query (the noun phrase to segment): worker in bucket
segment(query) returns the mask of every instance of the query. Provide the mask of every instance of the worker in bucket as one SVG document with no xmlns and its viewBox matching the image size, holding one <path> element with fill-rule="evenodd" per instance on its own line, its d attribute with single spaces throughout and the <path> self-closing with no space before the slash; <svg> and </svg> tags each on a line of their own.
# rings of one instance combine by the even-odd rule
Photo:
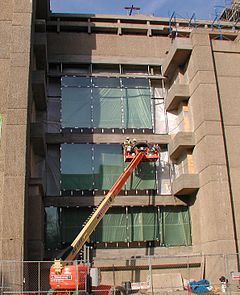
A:
<svg viewBox="0 0 240 295">
<path fill-rule="evenodd" d="M 124 148 L 127 152 L 131 152 L 132 146 L 132 144 L 129 137 L 126 137 L 126 138 L 123 144 Z"/>
<path fill-rule="evenodd" d="M 138 149 L 134 146 L 137 144 L 137 140 L 134 138 L 132 143 L 131 152 L 131 153 L 135 154 L 135 148 Z"/>
</svg>

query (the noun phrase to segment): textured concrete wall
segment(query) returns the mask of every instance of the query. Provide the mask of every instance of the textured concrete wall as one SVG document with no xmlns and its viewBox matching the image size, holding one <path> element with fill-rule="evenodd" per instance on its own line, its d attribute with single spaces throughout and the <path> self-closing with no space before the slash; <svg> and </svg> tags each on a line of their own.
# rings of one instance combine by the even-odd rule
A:
<svg viewBox="0 0 240 295">
<path fill-rule="evenodd" d="M 162 37 L 154 37 L 127 35 L 123 35 L 95 34 L 73 33 L 48 33 L 48 48 L 49 60 L 61 60 L 70 62 L 70 58 L 78 58 L 82 57 L 86 62 L 90 56 L 90 61 L 97 58 L 100 59 L 106 57 L 105 62 L 113 62 L 118 63 L 118 59 L 122 61 L 122 63 L 127 60 L 131 60 L 132 64 L 137 63 L 138 60 L 144 60 L 150 64 L 165 58 L 166 52 L 170 46 L 171 40 L 170 38 Z M 130 59 L 134 58 L 134 60 Z"/>
<path fill-rule="evenodd" d="M 0 258 L 5 260 L 9 259 L 20 260 L 24 258 L 24 230 L 25 198 L 26 154 L 27 120 L 29 71 L 30 47 L 32 9 L 32 1 L 28 0 L 14 1 L 6 0 L 0 2 L 0 103 L 0 111 L 3 115 L 3 131 L 1 140 L 0 161 L 0 247 Z"/>
<path fill-rule="evenodd" d="M 240 61 L 240 45 L 238 41 L 232 42 L 230 47 L 227 43 L 229 42 L 223 42 L 221 47 L 220 41 L 213 41 L 214 55 L 216 61 L 217 81 L 219 85 L 219 89 L 224 123 L 224 127 L 226 136 L 226 149 L 227 147 L 230 175 L 230 183 L 232 190 L 232 195 L 234 204 L 233 208 L 235 212 L 236 224 L 238 242 L 239 244 L 240 226 L 240 217 L 238 213 L 240 208 L 240 184 L 239 180 L 240 174 L 240 159 L 238 141 L 240 133 L 240 122 L 239 113 L 240 103 L 239 99 L 240 87 L 240 71 L 239 67 Z"/>
<path fill-rule="evenodd" d="M 200 188 L 197 194 L 195 202 L 191 209 L 192 216 L 193 242 L 196 248 L 205 253 L 227 253 L 235 251 L 233 236 L 233 231 L 231 213 L 229 199 L 229 190 L 227 176 L 227 170 L 224 150 L 223 135 L 220 122 L 220 116 L 215 76 L 209 36 L 206 31 L 197 30 L 192 33 L 191 37 L 193 45 L 193 49 L 189 64 L 189 80 L 191 96 L 189 103 L 192 115 L 196 144 L 193 153 L 195 167 L 200 179 Z"/>
</svg>

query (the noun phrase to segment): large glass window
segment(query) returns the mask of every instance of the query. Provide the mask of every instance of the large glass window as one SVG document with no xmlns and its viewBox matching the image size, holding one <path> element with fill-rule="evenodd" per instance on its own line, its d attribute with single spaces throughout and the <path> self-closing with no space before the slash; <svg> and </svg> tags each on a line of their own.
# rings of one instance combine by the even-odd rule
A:
<svg viewBox="0 0 240 295">
<path fill-rule="evenodd" d="M 162 246 L 187 246 L 191 245 L 191 227 L 188 207 L 182 206 L 168 206 L 166 207 L 152 206 L 146 207 L 111 207 L 90 237 L 91 242 L 127 242 L 160 240 Z M 52 248 L 59 247 L 61 240 L 61 244 L 68 244 L 72 242 L 81 229 L 84 222 L 91 213 L 91 208 L 62 208 L 60 211 L 55 208 L 46 208 L 47 218 L 47 247 Z"/>
<path fill-rule="evenodd" d="M 61 144 L 61 189 L 68 190 L 74 190 L 78 189 L 83 190 L 99 189 L 106 190 L 110 189 L 127 165 L 123 160 L 122 149 L 121 144 Z M 160 160 L 156 163 L 140 163 L 129 178 L 123 188 L 127 190 L 135 190 L 158 189 L 157 183 L 159 182 L 162 175 L 156 167 L 163 166 Z M 169 191 L 162 191 L 166 194 L 172 193 Z M 168 179 L 170 182 L 170 175 Z"/>
<path fill-rule="evenodd" d="M 132 78 L 118 78 L 94 77 L 90 78 L 80 77 L 62 77 L 62 127 L 79 128 L 144 128 L 151 129 L 153 128 L 151 92 L 148 79 Z"/>
<path fill-rule="evenodd" d="M 128 164 L 123 162 L 122 148 L 121 144 L 61 144 L 61 189 L 68 190 L 90 190 L 94 189 L 109 190 Z M 161 149 L 160 158 L 157 162 L 153 163 L 145 162 L 140 163 L 136 169 L 133 172 L 124 186 L 123 189 L 128 190 L 143 190 L 152 189 L 157 191 L 157 194 L 171 194 L 170 167 L 168 160 L 168 153 L 164 145 Z"/>
</svg>

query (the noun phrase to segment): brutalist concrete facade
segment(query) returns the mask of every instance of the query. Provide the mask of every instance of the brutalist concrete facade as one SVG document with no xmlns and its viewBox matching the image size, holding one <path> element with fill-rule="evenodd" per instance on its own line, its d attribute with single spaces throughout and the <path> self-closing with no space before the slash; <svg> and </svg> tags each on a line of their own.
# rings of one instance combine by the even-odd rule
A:
<svg viewBox="0 0 240 295">
<path fill-rule="evenodd" d="M 240 218 L 238 212 L 240 204 L 239 186 L 240 164 L 237 139 L 240 131 L 239 107 L 240 79 L 239 61 L 240 57 L 240 36 L 237 30 L 232 31 L 232 23 L 224 23 L 225 29 L 220 32 L 211 27 L 211 21 L 198 21 L 198 28 L 189 27 L 187 20 L 178 20 L 170 31 L 168 19 L 143 16 L 78 15 L 50 14 L 49 3 L 42 1 L 32 3 L 28 0 L 14 1 L 5 1 L 0 3 L 0 65 L 1 69 L 0 80 L 1 90 L 0 111 L 3 117 L 0 157 L 0 260 L 43 260 L 46 256 L 44 249 L 44 207 L 91 206 L 98 204 L 103 196 L 82 197 L 64 196 L 48 196 L 46 188 L 47 177 L 46 166 L 47 149 L 65 143 L 121 143 L 127 134 L 104 134 L 98 133 L 84 134 L 56 132 L 49 132 L 48 96 L 51 86 L 55 89 L 56 97 L 60 97 L 60 77 L 69 73 L 63 70 L 69 66 L 84 68 L 84 75 L 92 75 L 94 67 L 103 68 L 107 65 L 115 69 L 123 67 L 148 67 L 148 77 L 160 81 L 166 90 L 164 99 L 166 112 L 174 115 L 178 123 L 178 128 L 166 134 L 135 134 L 137 141 L 146 140 L 153 143 L 167 144 L 170 160 L 176 167 L 177 172 L 172 184 L 172 194 L 165 196 L 161 195 L 148 198 L 141 196 L 122 196 L 115 201 L 115 206 L 129 205 L 133 206 L 166 205 L 180 205 L 189 206 L 192 230 L 192 246 L 167 248 L 159 247 L 154 248 L 154 254 L 234 253 L 239 252 Z M 110 255 L 108 250 L 96 250 L 96 261 L 118 255 L 129 257 L 137 254 L 144 255 L 145 248 L 133 249 L 113 249 Z M 236 270 L 236 260 L 231 267 Z M 120 70 L 117 76 L 125 75 Z M 162 71 L 154 72 L 161 66 Z"/>
</svg>

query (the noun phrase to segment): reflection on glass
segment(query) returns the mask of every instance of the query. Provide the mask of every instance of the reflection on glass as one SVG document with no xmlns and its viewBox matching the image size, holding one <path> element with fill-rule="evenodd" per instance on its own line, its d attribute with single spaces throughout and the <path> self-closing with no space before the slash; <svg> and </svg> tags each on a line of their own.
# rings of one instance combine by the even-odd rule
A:
<svg viewBox="0 0 240 295">
<path fill-rule="evenodd" d="M 92 165 L 93 167 L 92 158 L 92 145 L 84 144 L 62 144 L 61 147 L 61 189 L 84 189 L 88 190 L 89 189 L 93 189 L 93 182 Z"/>
<path fill-rule="evenodd" d="M 122 149 L 121 145 L 117 144 L 106 145 L 104 144 L 98 144 L 94 146 L 94 187 L 100 189 L 110 189 L 120 175 L 123 171 L 123 162 Z"/>
<path fill-rule="evenodd" d="M 149 80 L 142 78 L 117 78 L 95 77 L 90 78 L 80 77 L 62 77 L 62 127 L 91 128 L 91 127 L 100 128 L 147 128 L 152 129 L 153 125 L 152 121 L 151 100 L 151 96 L 149 84 Z"/>
<path fill-rule="evenodd" d="M 122 125 L 121 104 L 121 89 L 105 88 L 93 88 L 93 126 L 97 128 L 118 128 Z"/>
<path fill-rule="evenodd" d="M 88 128 L 92 126 L 91 117 L 92 119 L 91 100 L 91 88 L 76 88 L 68 87 L 62 89 L 62 127 L 79 127 L 79 126 L 83 127 Z"/>
<path fill-rule="evenodd" d="M 150 89 L 124 89 L 123 92 L 124 116 L 123 114 L 124 122 L 124 127 L 127 128 L 147 128 L 151 129 L 152 127 L 151 103 L 150 96 Z"/>
</svg>

